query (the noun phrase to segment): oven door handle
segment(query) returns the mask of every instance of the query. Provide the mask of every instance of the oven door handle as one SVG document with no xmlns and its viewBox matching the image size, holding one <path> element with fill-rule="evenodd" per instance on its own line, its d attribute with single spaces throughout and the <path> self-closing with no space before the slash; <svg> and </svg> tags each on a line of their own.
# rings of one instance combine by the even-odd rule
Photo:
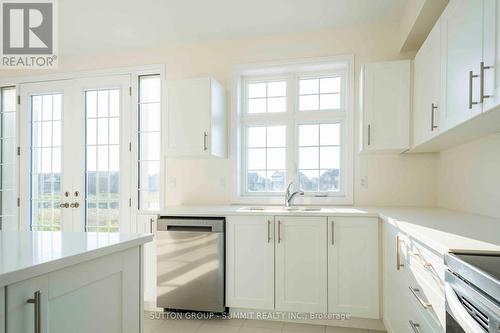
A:
<svg viewBox="0 0 500 333">
<path fill-rule="evenodd" d="M 484 333 L 484 331 L 479 324 L 477 324 L 468 312 L 464 308 L 450 284 L 446 283 L 445 286 L 445 293 L 446 299 L 450 313 L 457 322 L 466 333 Z"/>
</svg>

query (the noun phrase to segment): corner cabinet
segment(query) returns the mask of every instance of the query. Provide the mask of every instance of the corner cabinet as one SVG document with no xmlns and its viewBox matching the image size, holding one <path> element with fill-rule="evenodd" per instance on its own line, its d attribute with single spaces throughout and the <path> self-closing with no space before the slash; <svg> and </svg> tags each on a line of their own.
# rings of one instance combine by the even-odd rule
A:
<svg viewBox="0 0 500 333">
<path fill-rule="evenodd" d="M 362 137 L 360 141 L 362 152 L 402 152 L 410 148 L 409 120 L 410 114 L 410 88 L 411 84 L 410 77 L 411 64 L 410 60 L 403 60 L 375 63 L 370 63 L 363 65 L 360 78 L 360 94 L 361 128 L 360 132 Z"/>
<path fill-rule="evenodd" d="M 168 98 L 167 137 L 167 157 L 227 157 L 226 98 L 224 87 L 214 79 L 209 77 L 171 81 L 167 83 Z"/>
<path fill-rule="evenodd" d="M 354 317 L 378 319 L 380 317 L 379 310 L 379 248 L 378 244 L 379 234 L 379 224 L 377 218 L 342 217 L 328 217 L 328 311 L 334 313 L 349 313 Z"/>
<path fill-rule="evenodd" d="M 350 313 L 353 317 L 379 319 L 379 283 L 378 218 L 342 217 L 328 218 L 324 216 L 266 216 L 250 215 L 227 217 L 227 249 L 226 284 L 227 306 L 234 308 L 320 313 Z M 332 244 L 330 235 L 334 235 L 336 241 Z"/>
</svg>

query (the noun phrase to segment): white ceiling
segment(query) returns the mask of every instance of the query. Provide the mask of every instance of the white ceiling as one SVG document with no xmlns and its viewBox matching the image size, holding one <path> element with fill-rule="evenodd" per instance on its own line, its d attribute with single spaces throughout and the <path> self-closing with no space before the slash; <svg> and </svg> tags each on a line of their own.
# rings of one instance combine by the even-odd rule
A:
<svg viewBox="0 0 500 333">
<path fill-rule="evenodd" d="M 343 27 L 380 20 L 391 11 L 402 9 L 407 0 L 226 0 L 59 0 L 59 50 L 61 54 L 101 53 L 140 47 L 166 47 L 178 44 L 203 41 L 281 33 L 288 33 L 317 30 L 322 28 Z"/>
</svg>

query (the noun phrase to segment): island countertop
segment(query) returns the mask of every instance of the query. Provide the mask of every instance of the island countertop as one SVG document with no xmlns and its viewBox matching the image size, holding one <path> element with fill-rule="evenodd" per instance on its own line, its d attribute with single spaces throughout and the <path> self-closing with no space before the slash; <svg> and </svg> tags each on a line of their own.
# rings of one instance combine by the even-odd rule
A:
<svg viewBox="0 0 500 333">
<path fill-rule="evenodd" d="M 0 287 L 57 270 L 86 261 L 141 245 L 152 240 L 152 234 L 133 234 L 111 233 L 81 232 L 20 231 L 19 231 L 0 231 Z"/>
</svg>

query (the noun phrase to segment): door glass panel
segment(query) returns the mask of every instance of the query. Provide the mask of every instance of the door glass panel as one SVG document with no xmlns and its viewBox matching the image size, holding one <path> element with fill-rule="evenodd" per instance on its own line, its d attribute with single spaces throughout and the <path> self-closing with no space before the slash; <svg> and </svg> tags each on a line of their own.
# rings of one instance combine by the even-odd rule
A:
<svg viewBox="0 0 500 333">
<path fill-rule="evenodd" d="M 103 90 L 85 91 L 86 132 L 86 231 L 111 232 L 117 232 L 119 228 L 119 196 L 120 146 L 119 142 L 120 120 L 119 115 L 120 89 L 107 89 Z"/>
<path fill-rule="evenodd" d="M 15 87 L 6 87 L 0 89 L 0 98 L 1 102 L 0 107 L 0 230 L 6 224 L 14 223 L 16 208 L 16 183 L 15 179 L 16 161 L 16 155 L 15 151 L 16 143 L 16 107 L 15 103 L 16 95 L 16 91 Z"/>
<path fill-rule="evenodd" d="M 35 95 L 31 96 L 31 169 L 30 180 L 31 226 L 32 230 L 61 230 L 61 209 L 59 206 L 61 203 L 61 136 L 62 93 L 51 94 Z"/>
</svg>

